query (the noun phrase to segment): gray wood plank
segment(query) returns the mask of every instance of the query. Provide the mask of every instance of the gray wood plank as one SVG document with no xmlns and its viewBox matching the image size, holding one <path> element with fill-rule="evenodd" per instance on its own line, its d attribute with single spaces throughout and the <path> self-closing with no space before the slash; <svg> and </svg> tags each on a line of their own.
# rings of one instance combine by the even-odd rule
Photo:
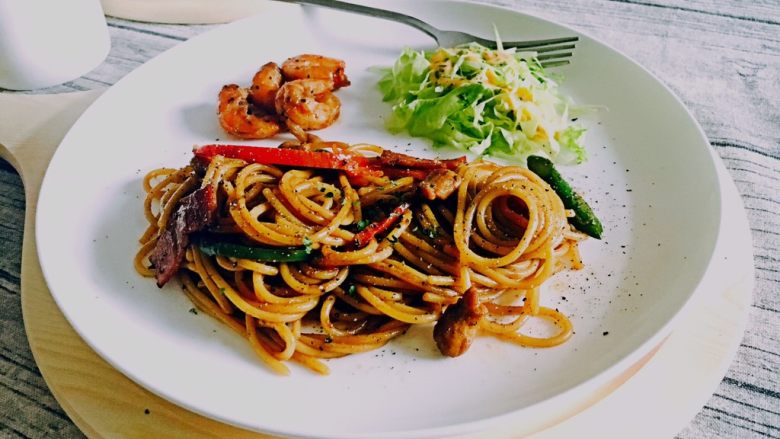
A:
<svg viewBox="0 0 780 439">
<path fill-rule="evenodd" d="M 30 351 L 23 325 L 20 298 L 21 245 L 22 241 L 25 203 L 22 182 L 18 175 L 7 162 L 0 160 L 0 253 L 0 437 L 36 438 L 53 437 L 74 438 L 82 435 L 67 417 L 51 394 L 39 372 Z"/>
</svg>

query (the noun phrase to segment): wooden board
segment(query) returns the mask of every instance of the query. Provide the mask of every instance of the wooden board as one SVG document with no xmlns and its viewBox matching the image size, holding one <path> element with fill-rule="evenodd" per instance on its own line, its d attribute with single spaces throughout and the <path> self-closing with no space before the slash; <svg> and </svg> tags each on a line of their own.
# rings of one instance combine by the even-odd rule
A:
<svg viewBox="0 0 780 439">
<path fill-rule="evenodd" d="M 93 438 L 112 437 L 138 438 L 166 436 L 196 438 L 262 438 L 266 436 L 232 427 L 182 409 L 145 390 L 114 369 L 91 350 L 69 325 L 49 293 L 38 263 L 33 231 L 38 192 L 47 164 L 64 134 L 81 113 L 101 92 L 93 91 L 56 95 L 28 95 L 0 94 L 0 131 L 5 137 L 0 140 L 0 156 L 10 161 L 20 173 L 25 184 L 27 203 L 22 263 L 22 307 L 30 346 L 45 380 L 65 411 L 88 436 Z M 753 288 L 753 265 L 746 219 L 734 186 L 719 162 L 726 203 L 734 205 L 723 226 L 737 232 L 723 245 L 731 251 L 731 270 L 720 270 L 722 279 L 717 279 L 716 287 L 696 299 L 677 328 L 665 342 L 608 383 L 582 398 L 570 401 L 533 425 L 508 425 L 492 433 L 508 436 L 535 434 L 540 437 L 569 437 L 575 434 L 606 437 L 664 437 L 673 435 L 685 426 L 706 401 L 722 378 L 742 337 Z M 714 263 L 726 264 L 716 255 Z"/>
</svg>

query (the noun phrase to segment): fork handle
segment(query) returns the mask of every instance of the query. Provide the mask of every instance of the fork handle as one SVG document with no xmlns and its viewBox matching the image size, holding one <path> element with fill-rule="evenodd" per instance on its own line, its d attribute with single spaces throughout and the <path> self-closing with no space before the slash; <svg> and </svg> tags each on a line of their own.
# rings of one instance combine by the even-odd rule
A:
<svg viewBox="0 0 780 439">
<path fill-rule="evenodd" d="M 402 23 L 413 27 L 427 34 L 438 41 L 438 36 L 439 30 L 432 26 L 414 17 L 399 13 L 382 9 L 335 0 L 275 0 L 281 2 L 298 4 L 319 6 L 339 10 L 390 20 Z"/>
</svg>

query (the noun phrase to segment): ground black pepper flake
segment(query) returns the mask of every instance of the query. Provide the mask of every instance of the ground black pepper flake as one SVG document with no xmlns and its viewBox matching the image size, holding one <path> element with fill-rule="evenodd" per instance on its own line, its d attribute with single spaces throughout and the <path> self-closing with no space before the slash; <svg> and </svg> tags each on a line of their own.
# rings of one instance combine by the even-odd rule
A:
<svg viewBox="0 0 780 439">
<path fill-rule="evenodd" d="M 146 415 L 149 415 L 150 413 L 150 409 L 146 408 L 144 411 L 145 416 Z"/>
<path fill-rule="evenodd" d="M 602 334 L 603 336 L 607 336 L 609 333 L 608 331 L 604 331 Z"/>
</svg>

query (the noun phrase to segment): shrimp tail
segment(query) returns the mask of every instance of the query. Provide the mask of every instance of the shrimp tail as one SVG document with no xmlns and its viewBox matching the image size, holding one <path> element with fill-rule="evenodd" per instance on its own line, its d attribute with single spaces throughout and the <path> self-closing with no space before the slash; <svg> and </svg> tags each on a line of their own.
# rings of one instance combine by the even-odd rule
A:
<svg viewBox="0 0 780 439">
<path fill-rule="evenodd" d="M 221 90 L 218 97 L 218 117 L 220 124 L 225 131 L 236 137 L 244 139 L 262 139 L 274 136 L 282 130 L 279 117 L 254 106 L 250 101 L 248 90 L 240 87 L 235 84 L 227 84 Z"/>
</svg>

